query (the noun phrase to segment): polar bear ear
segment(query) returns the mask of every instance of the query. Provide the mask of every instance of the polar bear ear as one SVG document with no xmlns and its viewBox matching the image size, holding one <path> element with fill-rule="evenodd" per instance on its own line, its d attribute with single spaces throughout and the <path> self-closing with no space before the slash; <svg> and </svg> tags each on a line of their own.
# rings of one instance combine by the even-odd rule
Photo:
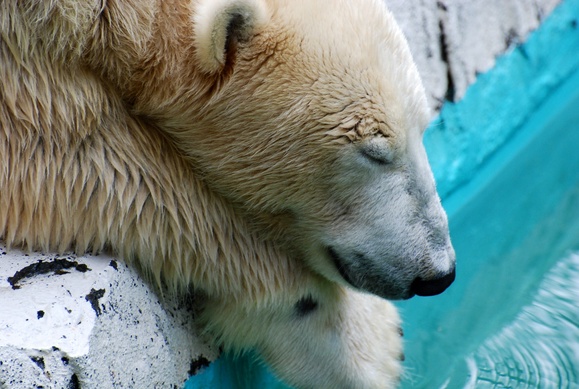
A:
<svg viewBox="0 0 579 389">
<path fill-rule="evenodd" d="M 260 0 L 201 0 L 197 6 L 194 18 L 194 32 L 197 58 L 203 70 L 209 73 L 215 73 L 222 69 L 225 65 L 229 56 L 234 55 L 238 41 L 248 40 L 255 31 L 265 24 L 267 17 L 266 5 Z"/>
</svg>

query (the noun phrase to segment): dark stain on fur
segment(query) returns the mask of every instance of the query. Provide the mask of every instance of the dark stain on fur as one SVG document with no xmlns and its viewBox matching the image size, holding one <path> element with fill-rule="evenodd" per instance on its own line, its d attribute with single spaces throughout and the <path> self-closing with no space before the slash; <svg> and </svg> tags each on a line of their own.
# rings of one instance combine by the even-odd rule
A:
<svg viewBox="0 0 579 389">
<path fill-rule="evenodd" d="M 318 308 L 318 302 L 314 300 L 312 296 L 307 296 L 300 299 L 295 305 L 295 311 L 298 317 L 302 318 L 306 316 L 311 313 Z"/>
<path fill-rule="evenodd" d="M 404 331 L 402 327 L 398 327 L 398 332 L 401 337 L 405 336 L 404 335 Z"/>
<path fill-rule="evenodd" d="M 67 274 L 69 269 L 74 269 L 83 273 L 92 270 L 85 264 L 79 264 L 78 262 L 69 260 L 65 258 L 55 258 L 53 261 L 47 261 L 39 260 L 38 262 L 31 264 L 17 271 L 12 277 L 8 277 L 7 281 L 8 281 L 13 289 L 20 289 L 19 282 L 27 278 L 31 278 L 38 275 L 48 274 L 51 273 L 57 275 Z"/>
</svg>

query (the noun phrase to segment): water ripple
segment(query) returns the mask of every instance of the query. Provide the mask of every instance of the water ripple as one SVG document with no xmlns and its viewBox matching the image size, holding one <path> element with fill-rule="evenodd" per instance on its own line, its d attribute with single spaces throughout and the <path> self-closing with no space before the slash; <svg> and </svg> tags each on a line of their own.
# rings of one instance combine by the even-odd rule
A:
<svg viewBox="0 0 579 389">
<path fill-rule="evenodd" d="M 496 335 L 486 341 L 468 358 L 467 363 L 470 373 L 470 379 L 466 387 L 475 388 L 579 388 L 579 252 L 569 255 L 557 263 L 545 277 L 533 302 L 523 308 L 515 320 Z"/>
</svg>

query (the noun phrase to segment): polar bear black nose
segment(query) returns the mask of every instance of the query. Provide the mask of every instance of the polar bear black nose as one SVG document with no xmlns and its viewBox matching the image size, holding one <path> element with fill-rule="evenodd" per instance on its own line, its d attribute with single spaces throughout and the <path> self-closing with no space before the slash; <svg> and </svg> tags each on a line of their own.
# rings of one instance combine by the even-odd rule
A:
<svg viewBox="0 0 579 389">
<path fill-rule="evenodd" d="M 419 277 L 415 279 L 411 285 L 411 292 L 419 296 L 431 296 L 439 294 L 445 291 L 455 279 L 456 273 L 454 267 L 452 271 L 442 276 L 433 279 L 429 279 L 425 280 Z"/>
</svg>

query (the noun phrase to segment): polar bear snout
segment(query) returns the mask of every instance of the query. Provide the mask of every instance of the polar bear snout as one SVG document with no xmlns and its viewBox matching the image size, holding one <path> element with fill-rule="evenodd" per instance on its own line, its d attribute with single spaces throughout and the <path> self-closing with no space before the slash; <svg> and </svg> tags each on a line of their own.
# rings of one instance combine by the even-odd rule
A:
<svg viewBox="0 0 579 389">
<path fill-rule="evenodd" d="M 456 273 L 454 266 L 449 273 L 438 275 L 434 278 L 430 279 L 425 279 L 418 277 L 413 281 L 410 288 L 410 292 L 414 295 L 421 296 L 432 296 L 440 294 L 443 292 L 452 284 L 455 279 Z"/>
</svg>

